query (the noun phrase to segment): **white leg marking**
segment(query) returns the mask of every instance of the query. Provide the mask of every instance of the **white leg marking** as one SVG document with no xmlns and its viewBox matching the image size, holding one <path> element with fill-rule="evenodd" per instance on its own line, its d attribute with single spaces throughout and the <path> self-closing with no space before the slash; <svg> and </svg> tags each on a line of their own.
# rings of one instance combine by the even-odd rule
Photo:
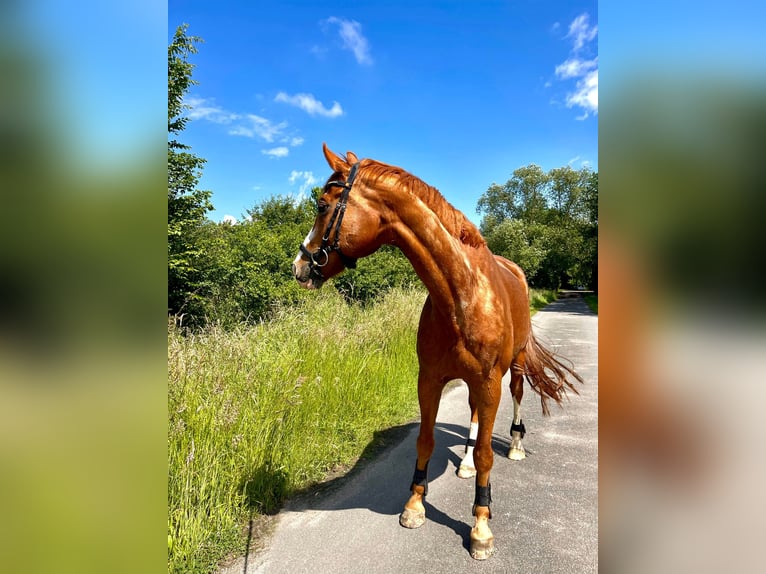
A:
<svg viewBox="0 0 766 574">
<path fill-rule="evenodd" d="M 458 476 L 461 478 L 469 478 L 476 475 L 475 463 L 473 458 L 474 446 L 470 445 L 466 447 L 466 452 L 458 470 Z M 471 422 L 469 429 L 469 440 L 475 441 L 478 435 L 478 423 Z"/>
<path fill-rule="evenodd" d="M 512 441 L 508 457 L 513 460 L 520 460 L 524 459 L 526 455 L 522 442 L 521 431 L 511 431 Z M 521 420 L 520 409 L 520 405 L 514 397 L 513 402 L 514 409 L 513 424 L 520 424 Z"/>
</svg>

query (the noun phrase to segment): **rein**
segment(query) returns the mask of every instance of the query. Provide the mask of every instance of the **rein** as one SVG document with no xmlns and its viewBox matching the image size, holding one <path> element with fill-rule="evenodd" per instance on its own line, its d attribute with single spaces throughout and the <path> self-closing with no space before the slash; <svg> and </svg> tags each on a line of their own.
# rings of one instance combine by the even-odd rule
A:
<svg viewBox="0 0 766 574">
<path fill-rule="evenodd" d="M 346 181 L 331 181 L 326 184 L 327 187 L 332 186 L 342 187 L 343 189 L 330 220 L 323 235 L 320 247 L 312 254 L 302 242 L 299 250 L 308 261 L 309 265 L 310 276 L 319 279 L 323 279 L 321 270 L 329 261 L 331 251 L 337 252 L 344 266 L 352 269 L 356 267 L 357 259 L 348 257 L 342 253 L 339 244 L 340 230 L 350 192 L 359 167 L 359 161 L 352 166 Z M 330 245 L 330 237 L 334 226 L 334 241 Z"/>
</svg>

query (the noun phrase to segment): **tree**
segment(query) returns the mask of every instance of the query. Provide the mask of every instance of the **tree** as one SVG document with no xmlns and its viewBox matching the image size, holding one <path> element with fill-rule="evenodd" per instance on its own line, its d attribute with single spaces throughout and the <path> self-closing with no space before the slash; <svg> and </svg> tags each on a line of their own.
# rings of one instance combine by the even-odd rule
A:
<svg viewBox="0 0 766 574">
<path fill-rule="evenodd" d="M 506 219 L 519 219 L 531 222 L 539 222 L 543 220 L 546 207 L 546 191 L 551 178 L 537 165 L 532 164 L 514 171 L 512 177 L 502 186 L 493 183 L 478 201 L 477 211 L 486 213 L 480 230 L 485 234 L 491 232 L 491 227 L 500 223 Z"/>
<path fill-rule="evenodd" d="M 597 269 L 598 204 L 598 176 L 587 168 L 575 170 L 569 166 L 553 169 L 545 173 L 539 166 L 532 164 L 514 171 L 512 177 L 503 186 L 493 183 L 479 199 L 477 211 L 483 214 L 481 229 L 492 251 L 515 261 L 524 269 L 531 284 L 539 287 L 558 288 L 562 286 L 595 286 Z"/>
<path fill-rule="evenodd" d="M 248 218 L 253 221 L 262 221 L 268 226 L 277 226 L 294 225 L 305 229 L 313 224 L 316 213 L 314 200 L 305 199 L 297 202 L 292 196 L 272 196 L 247 211 Z"/>
<path fill-rule="evenodd" d="M 588 219 L 587 207 L 585 203 L 585 196 L 589 181 L 593 173 L 586 168 L 575 170 L 569 166 L 559 168 L 554 168 L 548 172 L 550 184 L 549 193 L 549 202 L 552 215 L 561 222 L 584 222 Z"/>
<path fill-rule="evenodd" d="M 363 303 L 368 303 L 374 301 L 387 291 L 395 287 L 410 288 L 422 284 L 411 264 L 398 248 L 388 245 L 384 245 L 371 255 L 358 261 L 356 269 L 346 271 L 333 279 L 335 287 L 346 299 Z"/>
<path fill-rule="evenodd" d="M 494 253 L 512 260 L 521 266 L 530 281 L 535 278 L 547 254 L 547 244 L 545 236 L 546 227 L 538 223 L 530 223 L 520 219 L 507 218 L 493 228 L 485 236 L 489 249 Z"/>
<path fill-rule="evenodd" d="M 598 291 L 598 190 L 598 173 L 596 172 L 591 174 L 584 191 L 583 198 L 583 203 L 586 215 L 586 221 L 583 233 L 585 244 L 586 259 L 590 274 L 585 283 L 591 290 Z"/>
<path fill-rule="evenodd" d="M 188 119 L 182 115 L 187 106 L 183 103 L 184 96 L 195 82 L 192 78 L 193 65 L 188 60 L 189 56 L 197 52 L 195 44 L 202 40 L 186 34 L 188 26 L 184 24 L 176 29 L 173 40 L 168 48 L 168 266 L 168 312 L 174 315 L 183 312 L 195 314 L 201 296 L 200 289 L 202 279 L 199 263 L 203 248 L 199 241 L 198 229 L 205 220 L 205 214 L 211 209 L 210 192 L 196 189 L 205 160 L 189 152 L 190 147 L 181 143 L 175 138 L 185 129 Z"/>
</svg>

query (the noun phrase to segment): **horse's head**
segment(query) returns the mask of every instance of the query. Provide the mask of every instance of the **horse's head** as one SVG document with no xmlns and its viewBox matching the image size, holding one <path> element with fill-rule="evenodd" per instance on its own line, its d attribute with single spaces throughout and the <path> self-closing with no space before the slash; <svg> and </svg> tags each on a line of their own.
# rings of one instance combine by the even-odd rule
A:
<svg viewBox="0 0 766 574">
<path fill-rule="evenodd" d="M 358 177 L 360 162 L 354 153 L 348 151 L 345 158 L 337 155 L 323 143 L 324 155 L 333 173 L 327 181 L 317 202 L 317 216 L 313 226 L 300 248 L 292 267 L 295 278 L 304 288 L 319 288 L 327 280 L 347 268 L 355 267 L 357 259 L 373 253 L 381 244 L 378 240 L 379 218 L 363 195 L 365 187 Z"/>
</svg>

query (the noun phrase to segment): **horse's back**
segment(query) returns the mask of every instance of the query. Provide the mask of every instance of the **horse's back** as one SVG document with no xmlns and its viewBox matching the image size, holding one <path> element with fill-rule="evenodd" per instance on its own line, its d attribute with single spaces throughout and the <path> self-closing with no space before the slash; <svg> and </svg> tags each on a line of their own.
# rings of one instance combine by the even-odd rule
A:
<svg viewBox="0 0 766 574">
<path fill-rule="evenodd" d="M 512 326 L 514 332 L 513 351 L 514 357 L 526 344 L 531 328 L 531 318 L 529 310 L 529 290 L 525 273 L 518 264 L 498 255 L 493 256 L 500 269 L 503 284 L 508 297 L 508 302 Z"/>
<path fill-rule="evenodd" d="M 494 255 L 495 261 L 504 269 L 511 273 L 516 278 L 523 288 L 526 296 L 528 297 L 528 285 L 525 273 L 518 264 L 502 256 Z"/>
</svg>

